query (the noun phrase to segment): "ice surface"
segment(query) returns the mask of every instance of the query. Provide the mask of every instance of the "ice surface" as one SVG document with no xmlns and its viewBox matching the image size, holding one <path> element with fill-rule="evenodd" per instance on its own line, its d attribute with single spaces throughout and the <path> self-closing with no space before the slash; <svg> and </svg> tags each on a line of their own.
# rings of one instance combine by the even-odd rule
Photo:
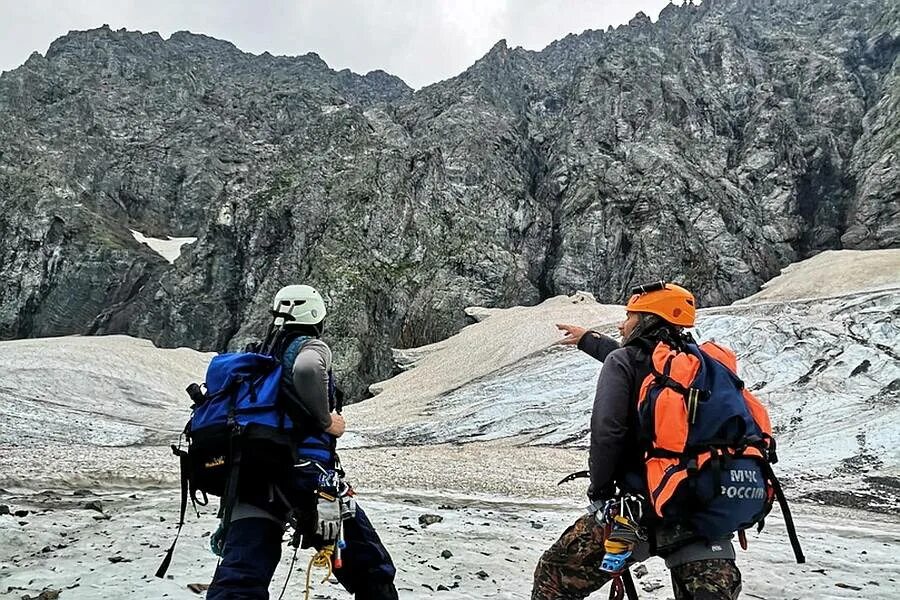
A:
<svg viewBox="0 0 900 600">
<path fill-rule="evenodd" d="M 201 381 L 211 355 L 183 348 L 172 350 L 156 349 L 151 342 L 123 336 L 71 337 L 18 340 L 0 343 L 0 445 L 39 446 L 62 444 L 82 444 L 98 446 L 118 446 L 169 442 L 173 433 L 181 430 L 190 413 L 190 402 L 183 390 L 189 382 Z"/>
</svg>

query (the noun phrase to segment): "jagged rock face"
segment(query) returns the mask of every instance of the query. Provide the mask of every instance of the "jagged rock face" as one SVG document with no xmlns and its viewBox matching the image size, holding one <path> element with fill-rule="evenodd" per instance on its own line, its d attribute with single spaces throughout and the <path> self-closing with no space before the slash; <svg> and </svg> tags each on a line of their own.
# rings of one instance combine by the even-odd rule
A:
<svg viewBox="0 0 900 600">
<path fill-rule="evenodd" d="M 867 148 L 857 147 L 867 118 L 897 119 L 897 112 L 878 104 L 879 93 L 889 98 L 887 74 L 896 61 L 897 10 L 886 5 L 856 3 L 845 10 L 835 3 L 793 2 L 705 2 L 701 7 L 666 8 L 655 26 L 637 17 L 628 27 L 598 38 L 590 61 L 566 84 L 565 103 L 547 146 L 547 181 L 559 184 L 556 218 L 562 226 L 555 254 L 551 290 L 592 289 L 609 298 L 634 281 L 650 279 L 659 273 L 694 284 L 705 304 L 724 302 L 749 293 L 780 265 L 824 249 L 840 247 L 850 205 L 858 204 L 857 216 L 879 224 L 861 235 L 851 233 L 843 240 L 846 247 L 882 247 L 897 243 L 896 175 L 897 127 L 888 125 Z M 872 178 L 864 197 L 854 184 L 854 162 L 894 163 Z"/>
<path fill-rule="evenodd" d="M 0 81 L 0 337 L 121 332 L 153 339 L 158 344 L 213 349 L 238 346 L 264 329 L 268 302 L 280 285 L 302 281 L 321 287 L 330 307 L 328 338 L 337 348 L 339 368 L 354 394 L 391 371 L 390 346 L 414 346 L 444 337 L 464 323 L 463 306 L 532 303 L 553 294 L 588 288 L 604 300 L 621 299 L 632 283 L 664 277 L 693 285 L 705 305 L 748 295 L 789 261 L 824 249 L 890 247 L 898 244 L 898 65 L 900 9 L 888 0 L 847 2 L 706 0 L 701 6 L 668 7 L 655 25 L 640 16 L 617 30 L 570 36 L 537 53 L 508 48 L 503 41 L 462 75 L 415 93 L 389 74 L 333 72 L 315 54 L 294 58 L 244 55 L 229 43 L 181 32 L 169 38 L 105 29 L 69 34 Z M 135 241 L 127 228 L 155 236 L 197 236 L 173 266 Z"/>
</svg>

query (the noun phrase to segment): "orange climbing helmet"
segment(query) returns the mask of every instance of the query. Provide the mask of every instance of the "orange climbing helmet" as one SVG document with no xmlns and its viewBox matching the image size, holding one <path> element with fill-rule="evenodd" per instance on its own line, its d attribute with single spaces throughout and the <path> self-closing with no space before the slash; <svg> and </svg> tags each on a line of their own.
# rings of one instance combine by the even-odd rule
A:
<svg viewBox="0 0 900 600">
<path fill-rule="evenodd" d="M 694 327 L 696 312 L 696 306 L 693 294 L 685 288 L 675 284 L 660 281 L 639 286 L 632 290 L 632 295 L 626 306 L 626 311 L 633 312 L 654 314 L 671 324 L 682 327 Z"/>
</svg>

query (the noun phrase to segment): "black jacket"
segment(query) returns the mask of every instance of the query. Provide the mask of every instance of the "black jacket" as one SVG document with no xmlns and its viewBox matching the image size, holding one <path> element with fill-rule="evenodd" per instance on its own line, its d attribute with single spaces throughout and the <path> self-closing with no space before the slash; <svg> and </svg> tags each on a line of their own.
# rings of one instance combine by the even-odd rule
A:
<svg viewBox="0 0 900 600">
<path fill-rule="evenodd" d="M 590 483 L 588 494 L 592 500 L 607 498 L 614 494 L 616 485 L 629 491 L 643 492 L 643 485 L 641 451 L 638 440 L 637 399 L 642 382 L 651 370 L 650 356 L 643 345 L 630 345 L 622 347 L 610 337 L 591 331 L 584 335 L 578 345 L 580 349 L 603 363 L 597 385 L 591 420 L 591 436 L 589 461 Z"/>
</svg>

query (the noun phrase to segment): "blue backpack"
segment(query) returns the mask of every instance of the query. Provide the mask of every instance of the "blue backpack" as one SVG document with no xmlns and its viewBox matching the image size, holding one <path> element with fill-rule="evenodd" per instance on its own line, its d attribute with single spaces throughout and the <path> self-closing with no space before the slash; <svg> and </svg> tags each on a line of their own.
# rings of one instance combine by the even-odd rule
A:
<svg viewBox="0 0 900 600">
<path fill-rule="evenodd" d="M 282 363 L 272 356 L 250 352 L 219 354 L 209 364 L 206 375 L 206 393 L 193 396 L 193 413 L 184 430 L 188 445 L 190 488 L 192 499 L 199 492 L 227 498 L 229 479 L 235 480 L 232 487 L 237 485 L 237 475 L 229 477 L 236 466 L 240 468 L 241 463 L 253 461 L 255 474 L 261 468 L 271 474 L 281 466 L 288 468 L 294 463 L 292 438 L 293 422 L 282 407 L 280 390 L 283 368 Z"/>
<path fill-rule="evenodd" d="M 178 532 L 156 575 L 162 578 L 168 568 L 183 523 L 188 497 L 195 506 L 208 504 L 208 495 L 221 497 L 219 515 L 225 528 L 230 522 L 231 512 L 241 487 L 265 485 L 292 476 L 296 463 L 310 460 L 332 469 L 336 461 L 335 438 L 329 434 L 309 428 L 291 418 L 285 402 L 285 388 L 289 387 L 293 364 L 302 347 L 313 338 L 302 336 L 290 342 L 282 354 L 281 360 L 270 354 L 254 352 L 237 352 L 217 355 L 210 361 L 205 378 L 205 388 L 195 383 L 188 386 L 187 392 L 193 402 L 192 414 L 185 427 L 183 434 L 188 443 L 186 451 L 173 445 L 172 450 L 180 458 L 182 495 Z M 335 409 L 336 391 L 333 375 L 329 371 L 329 400 Z M 298 421 L 303 417 L 294 414 Z"/>
</svg>

